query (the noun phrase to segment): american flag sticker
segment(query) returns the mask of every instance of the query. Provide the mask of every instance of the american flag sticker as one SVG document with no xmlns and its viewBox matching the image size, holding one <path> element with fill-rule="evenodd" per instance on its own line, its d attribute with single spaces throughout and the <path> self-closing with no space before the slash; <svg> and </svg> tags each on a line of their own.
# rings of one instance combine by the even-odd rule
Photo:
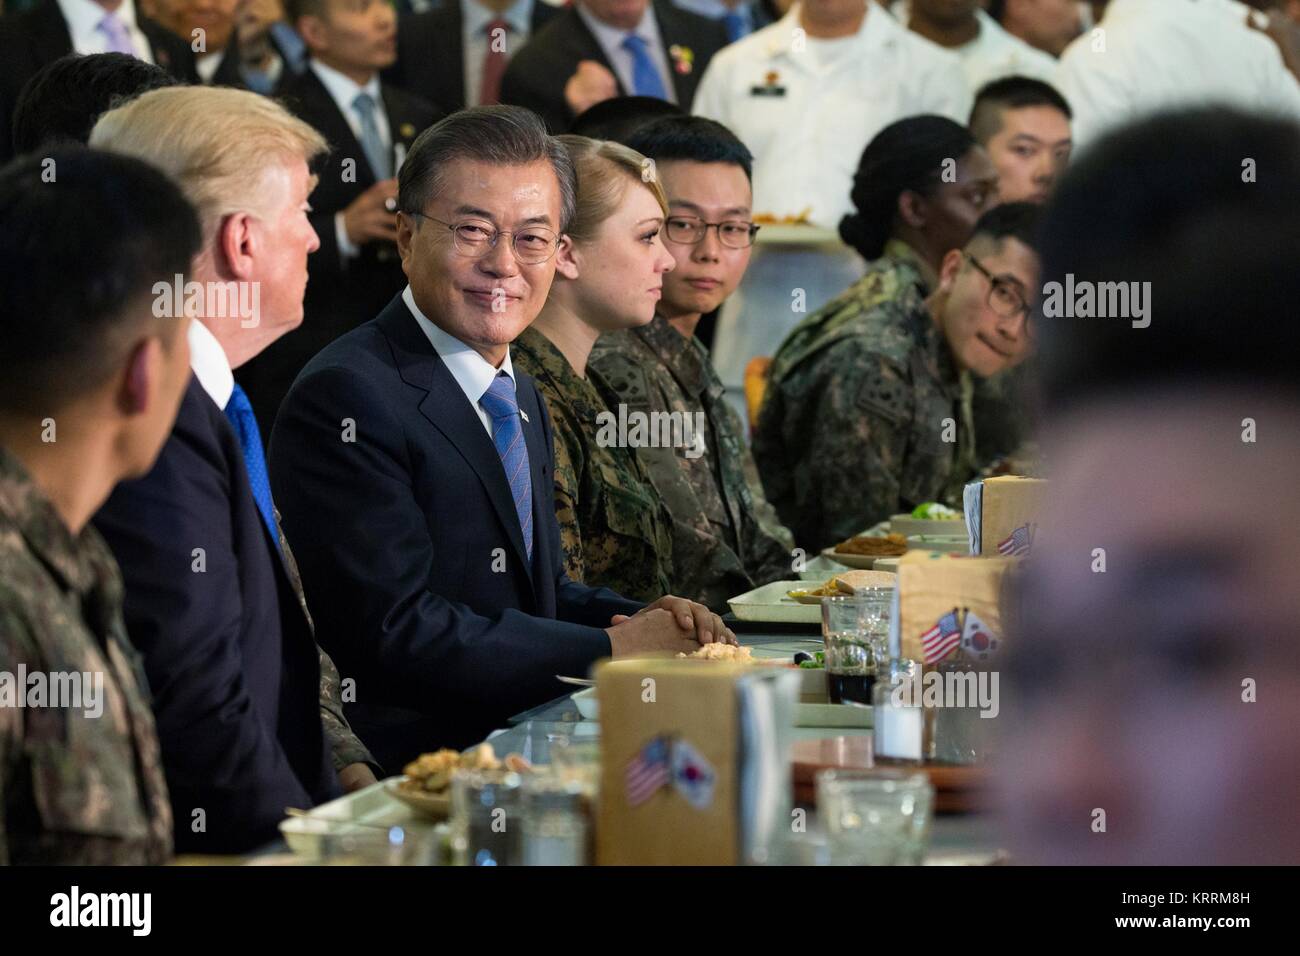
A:
<svg viewBox="0 0 1300 956">
<path fill-rule="evenodd" d="M 952 611 L 942 616 L 935 625 L 921 635 L 922 654 L 924 662 L 932 664 L 944 659 L 960 645 L 962 637 L 962 627 L 958 618 L 958 611 L 955 607 Z"/>
<path fill-rule="evenodd" d="M 638 754 L 629 762 L 625 771 L 625 785 L 629 804 L 634 807 L 642 804 L 670 781 L 670 742 L 666 736 L 657 736 L 646 743 Z"/>
<path fill-rule="evenodd" d="M 1005 556 L 1023 556 L 1028 554 L 1031 549 L 1037 525 L 1031 525 L 1027 523 L 1017 528 L 1005 539 L 998 546 L 998 552 Z"/>
</svg>

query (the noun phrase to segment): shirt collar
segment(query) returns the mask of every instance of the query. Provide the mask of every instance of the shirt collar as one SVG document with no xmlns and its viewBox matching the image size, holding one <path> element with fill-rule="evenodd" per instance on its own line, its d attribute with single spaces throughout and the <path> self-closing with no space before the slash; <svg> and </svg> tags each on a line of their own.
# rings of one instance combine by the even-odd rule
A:
<svg viewBox="0 0 1300 956">
<path fill-rule="evenodd" d="M 224 410 L 233 392 L 234 378 L 226 353 L 212 332 L 199 319 L 192 319 L 188 332 L 188 337 L 191 354 L 190 367 L 204 390 L 218 407 Z"/>
<path fill-rule="evenodd" d="M 346 117 L 354 109 L 353 102 L 358 94 L 362 92 L 369 94 L 377 105 L 382 107 L 382 101 L 379 76 L 377 72 L 366 85 L 361 86 L 345 75 L 313 58 L 310 62 L 311 68 Z"/>
<path fill-rule="evenodd" d="M 574 7 L 578 15 L 592 32 L 604 48 L 620 48 L 623 41 L 629 32 L 636 34 L 652 46 L 659 45 L 659 34 L 656 22 L 653 16 L 653 4 L 648 4 L 638 25 L 631 31 L 612 26 L 599 20 L 587 9 L 583 3 L 579 2 Z"/>
<path fill-rule="evenodd" d="M 443 362 L 472 405 L 476 406 L 500 372 L 505 372 L 517 386 L 509 349 L 500 368 L 494 367 L 472 348 L 440 328 L 423 313 L 415 302 L 412 289 L 408 284 L 402 294 L 403 301 Z"/>
<path fill-rule="evenodd" d="M 475 36 L 485 33 L 488 26 L 498 18 L 505 20 L 513 33 L 527 35 L 530 31 L 534 0 L 517 0 L 501 14 L 494 13 L 476 0 L 460 0 L 463 21 L 466 35 Z"/>
<path fill-rule="evenodd" d="M 62 12 L 75 46 L 77 39 L 90 38 L 100 35 L 97 29 L 98 25 L 109 12 L 92 0 L 58 0 L 58 4 Z M 130 33 L 138 32 L 134 0 L 124 0 L 115 13 Z"/>
</svg>

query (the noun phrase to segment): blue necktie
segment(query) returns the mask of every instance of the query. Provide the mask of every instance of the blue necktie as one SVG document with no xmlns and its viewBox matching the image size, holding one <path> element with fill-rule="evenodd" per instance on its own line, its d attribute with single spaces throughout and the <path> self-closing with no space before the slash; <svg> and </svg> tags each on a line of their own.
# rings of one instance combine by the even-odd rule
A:
<svg viewBox="0 0 1300 956">
<path fill-rule="evenodd" d="M 727 32 L 729 42 L 734 42 L 744 37 L 747 31 L 747 23 L 743 14 L 733 10 L 723 15 L 722 21 Z"/>
<path fill-rule="evenodd" d="M 361 145 L 377 181 L 391 178 L 392 174 L 390 153 L 380 133 L 375 115 L 377 106 L 374 99 L 364 91 L 357 94 L 352 102 L 361 119 Z"/>
<path fill-rule="evenodd" d="M 531 478 L 528 455 L 513 380 L 502 371 L 479 401 L 492 420 L 492 438 L 510 486 L 525 545 L 530 562 L 533 548 L 533 528 Z"/>
<path fill-rule="evenodd" d="M 247 395 L 240 385 L 236 384 L 224 412 L 233 427 L 240 444 L 250 485 L 255 502 L 272 539 L 279 549 L 279 537 L 274 517 L 273 502 L 266 463 L 256 419 Z"/>
<path fill-rule="evenodd" d="M 646 41 L 632 32 L 626 36 L 620 45 L 629 52 L 633 60 L 633 91 L 636 95 L 645 96 L 666 100 L 667 96 L 660 73 L 653 59 L 649 54 Z"/>
</svg>

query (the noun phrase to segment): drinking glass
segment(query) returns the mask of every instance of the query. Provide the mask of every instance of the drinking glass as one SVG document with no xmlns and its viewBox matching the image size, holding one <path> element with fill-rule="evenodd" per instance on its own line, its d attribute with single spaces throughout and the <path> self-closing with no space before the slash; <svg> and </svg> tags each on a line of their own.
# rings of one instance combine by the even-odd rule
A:
<svg viewBox="0 0 1300 956">
<path fill-rule="evenodd" d="M 920 865 L 924 858 L 935 791 L 926 774 L 919 772 L 887 770 L 846 771 L 828 770 L 817 774 L 816 785 L 818 813 L 827 834 L 830 850 L 830 860 L 833 865 Z"/>
</svg>

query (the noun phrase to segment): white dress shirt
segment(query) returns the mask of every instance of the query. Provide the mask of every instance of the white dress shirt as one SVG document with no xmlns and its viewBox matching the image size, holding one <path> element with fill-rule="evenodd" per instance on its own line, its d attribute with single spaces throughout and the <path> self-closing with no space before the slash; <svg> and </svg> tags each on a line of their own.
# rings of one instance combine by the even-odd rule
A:
<svg viewBox="0 0 1300 956">
<path fill-rule="evenodd" d="M 517 0 L 501 14 L 494 13 L 477 0 L 459 0 L 462 13 L 462 40 L 465 100 L 469 106 L 480 105 L 483 70 L 491 39 L 488 35 L 488 26 L 499 17 L 506 22 L 508 29 L 505 46 L 507 55 L 512 55 L 529 39 L 534 0 Z"/>
<path fill-rule="evenodd" d="M 109 11 L 91 0 L 56 0 L 67 24 L 74 52 L 82 55 L 109 52 L 108 36 L 97 27 Z M 121 21 L 129 33 L 136 57 L 146 62 L 154 63 L 150 43 L 137 24 L 134 0 L 124 0 L 115 12 L 117 19 Z"/>
<path fill-rule="evenodd" d="M 313 58 L 309 62 L 309 67 L 324 86 L 348 124 L 360 144 L 362 136 L 362 116 L 352 103 L 357 95 L 363 91 L 369 94 L 375 102 L 374 118 L 381 138 L 388 149 L 392 149 L 391 133 L 381 93 L 380 79 L 377 72 L 364 86 L 357 85 L 351 78 Z M 335 216 L 336 240 L 343 263 L 360 254 L 360 248 L 348 238 L 344 222 L 344 211 L 340 210 Z M 365 157 L 356 157 L 359 162 Z"/>
<path fill-rule="evenodd" d="M 872 1 L 859 31 L 842 45 L 839 40 L 815 41 L 793 32 L 800 27 L 798 3 L 780 20 L 720 50 L 709 64 L 694 100 L 694 112 L 726 124 L 754 153 L 754 212 L 784 216 L 808 210 L 812 222 L 833 231 L 852 206 L 850 195 L 853 177 L 866 144 L 887 124 L 920 113 L 938 113 L 966 125 L 971 99 L 959 58 L 904 28 Z M 728 390 L 727 398 L 744 422 L 743 372 L 752 356 L 771 356 L 797 322 L 854 283 L 864 271 L 861 257 L 831 234 L 823 243 L 791 245 L 765 243 L 762 233 L 740 288 L 721 308 L 712 352 L 715 368 Z M 805 311 L 795 312 L 795 290 L 799 290 Z M 784 95 L 755 95 L 774 88 Z"/>
<path fill-rule="evenodd" d="M 196 318 L 191 320 L 188 332 L 191 368 L 200 385 L 223 412 L 233 393 L 234 379 L 228 358 L 219 342 L 209 329 Z"/>
<path fill-rule="evenodd" d="M 574 4 L 578 15 L 592 32 L 628 96 L 635 94 L 633 59 L 631 52 L 623 48 L 622 44 L 629 33 L 635 33 L 645 41 L 647 51 L 657 67 L 668 101 L 677 102 L 668 55 L 664 45 L 652 4 L 648 4 L 638 27 L 631 31 L 612 26 L 599 20 L 588 11 L 582 3 Z"/>
<path fill-rule="evenodd" d="M 416 305 L 411 287 L 407 285 L 402 295 L 404 302 L 476 412 L 488 435 L 492 438 L 492 419 L 479 402 L 500 372 L 505 372 L 517 387 L 508 346 L 504 361 L 499 368 L 493 366 L 472 348 L 435 325 Z"/>
<path fill-rule="evenodd" d="M 995 80 L 1014 75 L 1024 76 L 1051 83 L 1054 79 L 1057 66 L 1055 58 L 1007 32 L 1001 25 L 983 10 L 976 8 L 975 14 L 979 24 L 979 32 L 976 38 L 958 47 L 946 47 L 961 59 L 972 97 L 986 84 Z M 891 8 L 896 18 L 905 26 L 910 23 L 910 0 L 897 0 Z"/>
<path fill-rule="evenodd" d="M 1063 52 L 1055 82 L 1074 110 L 1074 141 L 1085 146 L 1110 128 L 1162 109 L 1221 102 L 1249 109 L 1277 112 L 1300 120 L 1300 85 L 1287 69 L 1273 40 L 1245 25 L 1246 7 L 1228 0 L 1111 0 L 1097 29 L 1078 38 Z M 1104 52 L 1094 47 L 1104 39 Z"/>
</svg>

